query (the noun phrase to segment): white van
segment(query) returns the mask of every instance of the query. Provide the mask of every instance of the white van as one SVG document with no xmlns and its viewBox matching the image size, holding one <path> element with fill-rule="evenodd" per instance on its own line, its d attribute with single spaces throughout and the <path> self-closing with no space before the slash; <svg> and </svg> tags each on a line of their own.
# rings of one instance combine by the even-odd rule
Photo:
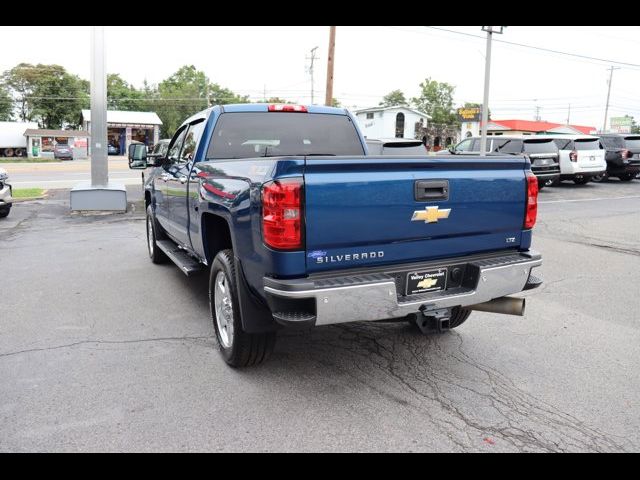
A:
<svg viewBox="0 0 640 480">
<path fill-rule="evenodd" d="M 606 172 L 607 165 L 605 159 L 605 151 L 602 147 L 598 137 L 589 135 L 559 135 L 555 136 L 547 135 L 540 135 L 535 138 L 553 138 L 559 150 L 560 168 L 560 181 L 567 180 L 573 180 L 575 184 L 581 185 L 589 182 L 593 176 L 601 175 Z"/>
</svg>

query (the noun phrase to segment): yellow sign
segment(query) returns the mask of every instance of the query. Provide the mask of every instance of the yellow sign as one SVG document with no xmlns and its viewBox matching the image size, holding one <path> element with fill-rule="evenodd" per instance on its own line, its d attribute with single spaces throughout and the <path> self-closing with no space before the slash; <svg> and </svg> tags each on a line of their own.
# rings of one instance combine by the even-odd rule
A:
<svg viewBox="0 0 640 480">
<path fill-rule="evenodd" d="M 447 219 L 452 209 L 447 209 L 439 210 L 439 206 L 427 206 L 424 210 L 420 210 L 414 211 L 411 221 L 419 221 L 424 220 L 425 223 L 436 223 L 440 219 Z"/>
</svg>

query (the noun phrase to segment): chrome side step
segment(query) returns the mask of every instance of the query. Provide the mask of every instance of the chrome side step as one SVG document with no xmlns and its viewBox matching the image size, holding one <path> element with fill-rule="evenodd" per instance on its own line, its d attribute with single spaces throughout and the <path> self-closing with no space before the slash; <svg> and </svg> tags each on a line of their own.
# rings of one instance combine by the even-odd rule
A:
<svg viewBox="0 0 640 480">
<path fill-rule="evenodd" d="M 178 247 L 175 243 L 170 240 L 160 240 L 155 243 L 163 251 L 172 262 L 176 264 L 185 275 L 190 276 L 199 273 L 204 270 L 204 266 L 189 255 L 182 249 Z"/>
</svg>

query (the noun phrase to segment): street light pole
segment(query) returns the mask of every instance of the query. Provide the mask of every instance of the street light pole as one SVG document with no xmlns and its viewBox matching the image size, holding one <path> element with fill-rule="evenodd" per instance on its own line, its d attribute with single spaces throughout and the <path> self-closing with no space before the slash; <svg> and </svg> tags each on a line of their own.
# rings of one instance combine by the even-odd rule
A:
<svg viewBox="0 0 640 480">
<path fill-rule="evenodd" d="M 72 211 L 127 211 L 127 198 L 125 185 L 121 183 L 109 182 L 108 175 L 108 153 L 107 146 L 108 142 L 107 127 L 107 92 L 105 50 L 105 36 L 104 27 L 97 27 L 93 26 L 91 34 L 91 82 L 90 87 L 91 99 L 90 103 L 91 107 L 90 132 L 91 138 L 91 180 L 80 182 L 73 187 L 70 193 L 70 205 Z"/>
<path fill-rule="evenodd" d="M 488 117 L 489 88 L 490 84 L 490 73 L 491 51 L 492 33 L 502 33 L 503 27 L 483 26 L 482 30 L 487 32 L 486 52 L 485 59 L 485 70 L 484 91 L 482 111 L 482 126 L 481 137 L 480 156 L 486 156 L 487 131 Z M 494 28 L 498 29 L 500 30 L 494 30 Z"/>
<path fill-rule="evenodd" d="M 611 89 L 612 81 L 613 71 L 620 68 L 621 67 L 615 67 L 611 66 L 610 69 L 610 75 L 608 85 L 608 90 L 605 110 L 604 121 L 602 129 L 602 133 L 606 133 L 606 125 L 608 114 L 609 105 Z"/>
</svg>

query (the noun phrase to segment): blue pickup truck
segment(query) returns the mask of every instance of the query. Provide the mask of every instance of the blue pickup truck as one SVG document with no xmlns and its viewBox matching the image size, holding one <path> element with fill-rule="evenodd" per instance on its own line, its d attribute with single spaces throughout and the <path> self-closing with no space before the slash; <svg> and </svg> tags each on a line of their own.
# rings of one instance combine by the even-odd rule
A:
<svg viewBox="0 0 640 480">
<path fill-rule="evenodd" d="M 522 315 L 525 301 L 508 295 L 539 286 L 542 282 L 531 270 L 541 265 L 541 256 L 530 249 L 532 229 L 536 221 L 538 184 L 527 159 L 521 156 L 484 157 L 370 156 L 354 117 L 344 109 L 317 106 L 241 104 L 212 107 L 187 119 L 173 136 L 165 157 L 149 157 L 143 145 L 130 145 L 129 167 L 140 169 L 153 167 L 144 180 L 148 250 L 154 264 L 170 259 L 187 275 L 208 270 L 211 316 L 222 355 L 228 364 L 238 367 L 261 363 L 272 351 L 278 329 L 299 326 L 309 327 L 347 322 L 389 320 L 408 321 L 424 332 L 440 332 L 460 326 L 473 310 Z"/>
</svg>

